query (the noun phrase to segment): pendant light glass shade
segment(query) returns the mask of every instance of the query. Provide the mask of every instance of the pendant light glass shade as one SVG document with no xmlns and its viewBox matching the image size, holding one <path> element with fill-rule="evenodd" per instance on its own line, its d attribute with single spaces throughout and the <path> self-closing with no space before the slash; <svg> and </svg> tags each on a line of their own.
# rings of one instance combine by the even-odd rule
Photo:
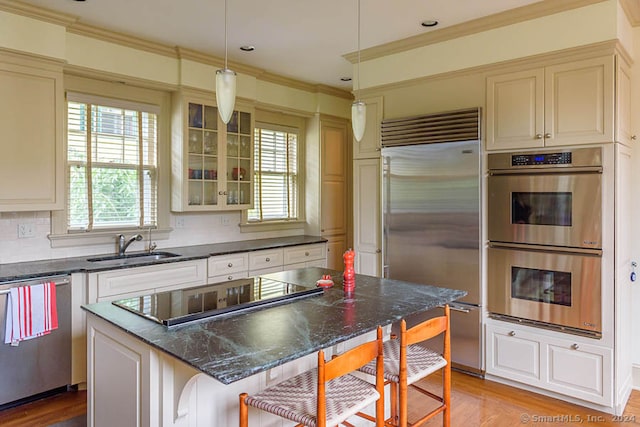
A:
<svg viewBox="0 0 640 427">
<path fill-rule="evenodd" d="M 357 99 L 360 83 L 360 0 L 357 0 L 357 33 L 358 37 L 357 44 L 358 51 L 357 68 L 357 87 L 354 93 L 357 100 L 353 102 L 351 110 L 351 117 L 353 133 L 356 142 L 360 142 L 364 135 L 366 123 L 366 104 L 361 100 Z"/>
<path fill-rule="evenodd" d="M 352 104 L 351 113 L 351 117 L 353 133 L 354 137 L 357 142 L 360 142 L 363 137 L 365 131 L 366 121 L 366 104 L 362 100 L 357 100 Z"/>
<path fill-rule="evenodd" d="M 216 70 L 216 98 L 218 110 L 222 121 L 226 124 L 229 122 L 234 110 L 236 91 L 236 73 L 228 68 Z"/>
</svg>

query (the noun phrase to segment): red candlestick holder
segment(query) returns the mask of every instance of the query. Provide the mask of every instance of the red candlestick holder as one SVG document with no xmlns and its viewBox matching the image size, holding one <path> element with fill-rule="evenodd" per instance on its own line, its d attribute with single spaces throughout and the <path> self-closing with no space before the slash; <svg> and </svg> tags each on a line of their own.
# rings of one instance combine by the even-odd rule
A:
<svg viewBox="0 0 640 427">
<path fill-rule="evenodd" d="M 343 255 L 344 266 L 343 281 L 343 286 L 345 293 L 352 293 L 355 288 L 355 276 L 354 263 L 355 253 L 352 249 L 348 249 Z"/>
</svg>

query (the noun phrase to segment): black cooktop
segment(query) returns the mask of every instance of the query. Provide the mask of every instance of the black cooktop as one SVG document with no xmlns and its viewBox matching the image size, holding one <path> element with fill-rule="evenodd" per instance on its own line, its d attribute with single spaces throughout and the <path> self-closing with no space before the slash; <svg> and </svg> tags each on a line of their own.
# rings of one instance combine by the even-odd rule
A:
<svg viewBox="0 0 640 427">
<path fill-rule="evenodd" d="M 312 288 L 259 277 L 254 277 L 226 282 L 166 292 L 114 301 L 112 304 L 160 323 L 167 326 L 172 326 L 195 320 L 221 315 L 234 311 L 244 310 L 255 307 L 285 302 L 294 299 L 320 294 L 324 289 L 316 287 Z"/>
</svg>

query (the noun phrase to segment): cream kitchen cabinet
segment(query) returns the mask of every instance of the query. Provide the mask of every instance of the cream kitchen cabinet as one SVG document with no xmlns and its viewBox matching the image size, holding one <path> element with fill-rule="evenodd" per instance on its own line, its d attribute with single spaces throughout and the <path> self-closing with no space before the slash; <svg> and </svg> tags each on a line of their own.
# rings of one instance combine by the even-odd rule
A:
<svg viewBox="0 0 640 427">
<path fill-rule="evenodd" d="M 351 214 L 350 179 L 349 145 L 348 141 L 349 133 L 348 122 L 344 120 L 317 115 L 308 122 L 307 134 L 306 191 L 305 200 L 307 220 L 308 224 L 304 232 L 310 235 L 320 235 L 328 240 L 327 245 L 328 254 L 327 261 L 327 267 L 339 270 L 343 269 L 342 255 L 348 247 Z"/>
<path fill-rule="evenodd" d="M 487 325 L 486 374 L 498 377 L 601 405 L 611 406 L 613 402 L 613 358 L 612 349 L 592 343 L 592 339 L 551 332 L 540 333 L 540 329 L 535 329 L 519 325 L 504 324 L 504 322 L 489 322 Z"/>
<path fill-rule="evenodd" d="M 219 117 L 214 97 L 190 92 L 179 92 L 173 98 L 172 105 L 172 210 L 181 212 L 192 211 L 238 210 L 252 207 L 253 175 L 253 109 L 238 102 L 229 123 L 225 125 Z"/>
<path fill-rule="evenodd" d="M 194 260 L 102 271 L 85 274 L 76 273 L 72 276 L 74 297 L 73 301 L 72 316 L 74 321 L 72 351 L 72 384 L 87 382 L 86 373 L 86 337 L 85 312 L 79 307 L 83 304 L 109 301 L 157 293 L 157 292 L 203 285 L 207 283 L 207 259 Z"/>
<path fill-rule="evenodd" d="M 611 55 L 489 76 L 486 85 L 487 106 L 486 127 L 486 150 L 534 148 L 593 143 L 605 143 L 614 141 L 614 117 L 615 97 L 614 74 L 616 57 Z"/>
<path fill-rule="evenodd" d="M 326 243 L 319 243 L 317 244 L 313 244 L 288 247 L 284 248 L 284 270 L 294 269 L 308 267 L 326 267 L 327 252 Z"/>
<path fill-rule="evenodd" d="M 379 158 L 381 149 L 381 124 L 383 117 L 383 96 L 377 96 L 379 97 L 361 98 L 366 105 L 366 123 L 365 132 L 361 141 L 358 142 L 353 139 L 353 159 Z"/>
<path fill-rule="evenodd" d="M 354 160 L 353 172 L 354 198 L 353 206 L 354 216 L 354 243 L 355 259 L 354 266 L 357 273 L 375 276 L 381 276 L 382 270 L 382 236 L 381 213 L 382 209 L 381 198 L 381 161 L 379 157 L 371 159 Z"/>
<path fill-rule="evenodd" d="M 0 211 L 49 211 L 63 208 L 64 198 L 64 99 L 62 63 L 56 61 L 32 58 L 3 51 L 0 55 L 0 127 L 3 141 L 0 162 L 0 182 L 4 183 L 0 188 Z"/>
<path fill-rule="evenodd" d="M 283 270 L 283 264 L 284 252 L 283 248 L 276 248 L 272 249 L 269 249 L 251 252 L 248 253 L 249 265 L 249 276 L 254 276 L 271 273 Z"/>
</svg>

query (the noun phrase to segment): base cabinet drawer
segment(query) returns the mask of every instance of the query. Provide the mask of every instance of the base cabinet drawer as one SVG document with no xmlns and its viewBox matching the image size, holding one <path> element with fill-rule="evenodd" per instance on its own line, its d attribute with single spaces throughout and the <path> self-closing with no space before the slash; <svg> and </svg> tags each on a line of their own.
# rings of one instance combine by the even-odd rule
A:
<svg viewBox="0 0 640 427">
<path fill-rule="evenodd" d="M 282 267 L 283 263 L 283 248 L 276 248 L 278 249 L 260 250 L 262 251 L 249 252 L 248 256 L 249 266 L 249 271 L 254 271 L 266 269 L 272 269 L 278 267 Z"/>
<path fill-rule="evenodd" d="M 213 277 L 235 273 L 248 272 L 249 268 L 248 263 L 248 253 L 235 253 L 237 254 L 222 255 L 209 257 L 208 262 L 208 276 Z"/>
<path fill-rule="evenodd" d="M 316 260 L 326 260 L 326 246 L 325 242 L 320 244 L 316 244 L 297 246 L 284 248 L 284 263 L 285 265 L 311 261 Z"/>
<path fill-rule="evenodd" d="M 613 375 L 612 362 L 613 354 L 612 349 L 568 341 L 552 341 L 546 345 L 548 368 L 548 374 L 547 379 L 550 390 L 569 395 L 589 401 L 609 406 L 613 401 L 613 386 L 612 381 Z"/>
<path fill-rule="evenodd" d="M 541 381 L 540 371 L 541 357 L 541 344 L 536 337 L 521 331 L 512 329 L 492 328 L 488 327 L 487 364 L 487 370 L 489 373 L 501 376 L 505 376 L 512 379 L 529 383 L 533 385 Z"/>
<path fill-rule="evenodd" d="M 609 406 L 613 405 L 613 350 L 607 347 L 590 344 L 591 339 L 548 331 L 537 333 L 534 328 L 518 325 L 498 326 L 491 323 L 487 325 L 486 368 L 487 373 L 499 377 L 602 405 Z"/>
<path fill-rule="evenodd" d="M 231 273 L 224 275 L 214 276 L 208 277 L 208 284 L 212 284 L 230 281 L 238 279 L 246 278 L 250 277 L 248 271 L 243 272 Z"/>
</svg>

